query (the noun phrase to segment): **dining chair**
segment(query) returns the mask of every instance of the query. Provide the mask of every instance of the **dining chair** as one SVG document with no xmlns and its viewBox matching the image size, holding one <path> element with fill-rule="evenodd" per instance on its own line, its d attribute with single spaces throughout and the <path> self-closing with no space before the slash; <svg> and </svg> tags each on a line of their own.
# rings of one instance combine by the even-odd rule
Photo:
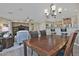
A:
<svg viewBox="0 0 79 59">
<path fill-rule="evenodd" d="M 38 38 L 38 31 L 31 31 L 29 32 L 31 36 L 31 38 Z M 31 49 L 31 55 L 33 55 L 33 49 Z"/>
<path fill-rule="evenodd" d="M 61 28 L 61 37 L 66 37 L 68 33 L 67 32 L 67 28 Z"/>
<path fill-rule="evenodd" d="M 56 35 L 56 33 L 55 29 L 51 29 L 51 35 Z"/>
<path fill-rule="evenodd" d="M 73 57 L 73 48 L 76 37 L 78 33 L 78 31 L 76 31 L 72 33 L 65 47 L 65 49 L 64 49 L 60 51 L 59 50 L 58 56 L 68 56 L 72 55 Z"/>
<path fill-rule="evenodd" d="M 37 38 L 38 36 L 38 31 L 31 31 L 29 32 L 31 36 L 31 38 Z"/>
<path fill-rule="evenodd" d="M 46 31 L 45 30 L 41 30 L 40 32 L 41 36 L 46 36 Z"/>
</svg>

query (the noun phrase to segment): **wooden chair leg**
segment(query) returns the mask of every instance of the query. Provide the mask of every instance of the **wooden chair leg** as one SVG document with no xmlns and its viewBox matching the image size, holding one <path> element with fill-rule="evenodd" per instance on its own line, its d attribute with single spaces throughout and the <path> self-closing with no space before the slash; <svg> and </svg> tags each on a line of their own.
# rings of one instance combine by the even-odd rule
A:
<svg viewBox="0 0 79 59">
<path fill-rule="evenodd" d="M 73 47 L 72 49 L 72 57 L 73 55 Z"/>
<path fill-rule="evenodd" d="M 71 51 L 71 56 L 73 56 L 73 47 Z"/>
</svg>

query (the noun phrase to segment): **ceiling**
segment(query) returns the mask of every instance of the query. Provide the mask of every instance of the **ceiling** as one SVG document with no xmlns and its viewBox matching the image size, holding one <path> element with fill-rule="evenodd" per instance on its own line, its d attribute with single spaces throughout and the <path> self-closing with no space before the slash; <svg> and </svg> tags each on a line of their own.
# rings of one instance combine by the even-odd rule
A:
<svg viewBox="0 0 79 59">
<path fill-rule="evenodd" d="M 28 17 L 31 19 L 35 20 L 39 21 L 37 20 L 42 20 L 46 19 L 45 15 L 44 14 L 44 9 L 47 9 L 45 8 L 49 9 L 50 7 L 50 3 L 0 3 L 0 17 L 2 17 L 6 18 L 10 20 L 22 20 L 27 18 Z M 77 3 L 56 3 L 54 4 L 58 7 L 57 8 L 61 7 L 63 10 L 61 14 L 62 15 L 57 15 L 57 18 L 56 19 L 59 19 L 67 17 L 72 17 L 78 14 L 78 9 L 79 11 L 78 7 L 79 9 L 79 4 Z M 53 18 L 51 17 L 50 19 L 55 19 Z"/>
</svg>

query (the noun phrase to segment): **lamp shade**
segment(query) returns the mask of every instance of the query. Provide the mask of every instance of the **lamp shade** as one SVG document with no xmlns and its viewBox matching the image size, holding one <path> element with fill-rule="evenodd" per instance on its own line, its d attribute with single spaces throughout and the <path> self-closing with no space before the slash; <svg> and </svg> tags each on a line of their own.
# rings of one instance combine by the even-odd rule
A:
<svg viewBox="0 0 79 59">
<path fill-rule="evenodd" d="M 54 13 L 55 17 L 57 14 L 55 11 Z"/>
<path fill-rule="evenodd" d="M 55 18 L 58 16 L 56 15 L 58 15 L 61 14 L 62 10 L 62 8 L 58 8 L 56 5 L 52 4 L 50 4 L 50 9 L 44 9 L 44 13 L 47 18 L 49 18 L 51 16 Z M 49 11 L 48 12 L 48 10 L 49 10 Z M 58 14 L 58 13 L 59 13 L 59 14 Z"/>
<path fill-rule="evenodd" d="M 44 13 L 48 13 L 48 9 L 44 9 Z"/>
<path fill-rule="evenodd" d="M 56 5 L 52 5 L 51 7 L 52 11 L 56 10 Z"/>
<path fill-rule="evenodd" d="M 60 14 L 62 12 L 62 8 L 59 8 L 58 11 Z"/>
<path fill-rule="evenodd" d="M 45 9 L 44 12 L 46 15 L 49 15 L 48 9 Z"/>
</svg>

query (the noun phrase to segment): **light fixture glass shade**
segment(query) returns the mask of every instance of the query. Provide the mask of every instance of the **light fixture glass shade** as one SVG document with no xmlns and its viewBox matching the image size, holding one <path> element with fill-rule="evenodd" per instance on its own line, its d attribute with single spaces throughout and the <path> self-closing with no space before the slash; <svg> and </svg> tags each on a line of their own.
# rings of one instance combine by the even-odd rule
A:
<svg viewBox="0 0 79 59">
<path fill-rule="evenodd" d="M 55 17 L 57 14 L 55 11 L 54 13 Z"/>
<path fill-rule="evenodd" d="M 48 9 L 45 9 L 44 12 L 48 17 L 49 14 Z"/>
<path fill-rule="evenodd" d="M 52 11 L 56 10 L 56 5 L 52 5 L 51 7 Z"/>
<path fill-rule="evenodd" d="M 49 18 L 51 16 L 55 18 L 56 18 L 58 13 L 60 14 L 62 12 L 62 8 L 57 8 L 56 5 L 52 4 L 50 4 L 50 10 L 48 12 L 48 9 L 44 9 L 44 13 L 47 18 Z"/>
<path fill-rule="evenodd" d="M 46 15 L 48 16 L 49 15 L 49 11 Z"/>
<path fill-rule="evenodd" d="M 48 9 L 44 9 L 44 13 L 48 13 Z"/>
<path fill-rule="evenodd" d="M 58 11 L 60 14 L 62 12 L 62 8 L 59 8 Z"/>
</svg>

